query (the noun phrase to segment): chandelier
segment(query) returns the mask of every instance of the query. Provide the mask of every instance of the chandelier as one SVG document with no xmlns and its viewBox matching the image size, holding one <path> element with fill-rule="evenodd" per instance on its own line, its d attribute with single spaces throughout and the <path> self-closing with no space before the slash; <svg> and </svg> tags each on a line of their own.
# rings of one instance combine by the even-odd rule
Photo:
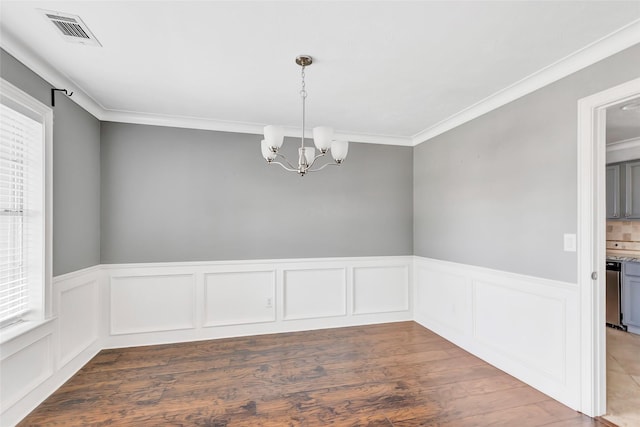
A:
<svg viewBox="0 0 640 427">
<path fill-rule="evenodd" d="M 319 171 L 330 165 L 341 165 L 348 153 L 348 141 L 338 140 L 333 140 L 333 129 L 329 127 L 313 127 L 313 140 L 315 147 L 305 146 L 305 103 L 307 95 L 305 83 L 305 68 L 312 64 L 312 57 L 307 55 L 299 55 L 295 61 L 301 68 L 301 87 L 300 94 L 302 101 L 302 123 L 300 148 L 298 150 L 298 161 L 296 166 L 289 162 L 285 156 L 279 152 L 284 140 L 284 127 L 271 125 L 264 127 L 264 138 L 261 142 L 261 148 L 262 154 L 268 164 L 276 164 L 288 171 L 296 172 L 303 177 L 306 173 Z M 334 161 L 312 169 L 318 159 L 326 156 L 329 150 Z M 316 148 L 320 153 L 316 155 Z M 275 161 L 279 158 L 283 161 Z"/>
</svg>

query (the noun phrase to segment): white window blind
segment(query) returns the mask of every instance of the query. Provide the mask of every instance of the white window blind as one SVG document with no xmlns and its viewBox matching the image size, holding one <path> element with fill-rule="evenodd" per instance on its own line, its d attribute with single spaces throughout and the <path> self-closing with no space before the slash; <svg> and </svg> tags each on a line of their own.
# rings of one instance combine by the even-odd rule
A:
<svg viewBox="0 0 640 427">
<path fill-rule="evenodd" d="M 36 283 L 41 277 L 42 259 L 42 189 L 43 124 L 2 103 L 0 107 L 0 327 L 22 319 L 33 307 L 34 301 L 41 301 L 42 284 Z"/>
</svg>

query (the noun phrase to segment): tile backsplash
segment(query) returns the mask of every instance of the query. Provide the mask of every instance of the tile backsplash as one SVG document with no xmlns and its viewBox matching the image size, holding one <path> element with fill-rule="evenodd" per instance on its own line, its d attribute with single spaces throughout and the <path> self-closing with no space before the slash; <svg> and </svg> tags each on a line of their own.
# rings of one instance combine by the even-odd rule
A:
<svg viewBox="0 0 640 427">
<path fill-rule="evenodd" d="M 636 255 L 640 254 L 640 221 L 607 221 L 606 234 L 606 245 L 608 253 L 620 255 Z"/>
<path fill-rule="evenodd" d="M 608 242 L 610 240 L 615 241 L 640 242 L 640 221 L 607 221 L 606 238 Z"/>
</svg>

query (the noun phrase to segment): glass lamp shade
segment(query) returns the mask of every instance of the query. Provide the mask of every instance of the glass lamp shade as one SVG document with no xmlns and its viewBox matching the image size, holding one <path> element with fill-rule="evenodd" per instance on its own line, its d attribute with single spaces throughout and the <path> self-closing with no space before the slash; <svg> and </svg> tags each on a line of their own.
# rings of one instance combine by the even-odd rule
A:
<svg viewBox="0 0 640 427">
<path fill-rule="evenodd" d="M 277 150 L 281 147 L 283 143 L 284 133 L 284 128 L 280 126 L 269 125 L 264 127 L 264 133 L 265 141 L 267 142 L 268 146 Z"/>
<path fill-rule="evenodd" d="M 311 165 L 313 162 L 315 158 L 315 148 L 313 147 L 304 147 L 304 154 L 306 161 L 307 165 Z"/>
<path fill-rule="evenodd" d="M 274 160 L 276 157 L 276 153 L 272 152 L 269 147 L 266 140 L 262 140 L 261 142 L 261 146 L 262 156 L 266 159 L 264 160 L 270 161 Z"/>
<path fill-rule="evenodd" d="M 346 157 L 348 153 L 348 141 L 337 140 L 332 142 L 331 147 L 331 152 L 332 156 L 337 163 L 341 163 Z"/>
<path fill-rule="evenodd" d="M 331 148 L 331 144 L 333 139 L 333 129 L 329 127 L 314 127 L 313 130 L 313 137 L 314 143 L 317 149 L 324 153 Z"/>
</svg>

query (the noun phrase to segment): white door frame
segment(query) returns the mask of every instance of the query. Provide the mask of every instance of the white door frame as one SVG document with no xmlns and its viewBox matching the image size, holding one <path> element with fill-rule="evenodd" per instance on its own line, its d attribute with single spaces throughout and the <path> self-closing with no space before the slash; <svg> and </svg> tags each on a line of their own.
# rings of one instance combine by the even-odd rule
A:
<svg viewBox="0 0 640 427">
<path fill-rule="evenodd" d="M 578 240 L 578 282 L 580 297 L 580 324 L 581 384 L 580 388 L 581 412 L 593 417 L 606 414 L 606 347 L 605 334 L 606 226 L 606 188 L 605 175 L 606 153 L 605 128 L 606 122 L 606 107 L 640 96 L 640 78 L 639 78 L 582 99 L 578 101 L 578 139 L 577 143 L 578 169 L 578 220 L 577 224 Z M 592 271 L 598 275 L 595 280 L 591 278 Z"/>
</svg>

